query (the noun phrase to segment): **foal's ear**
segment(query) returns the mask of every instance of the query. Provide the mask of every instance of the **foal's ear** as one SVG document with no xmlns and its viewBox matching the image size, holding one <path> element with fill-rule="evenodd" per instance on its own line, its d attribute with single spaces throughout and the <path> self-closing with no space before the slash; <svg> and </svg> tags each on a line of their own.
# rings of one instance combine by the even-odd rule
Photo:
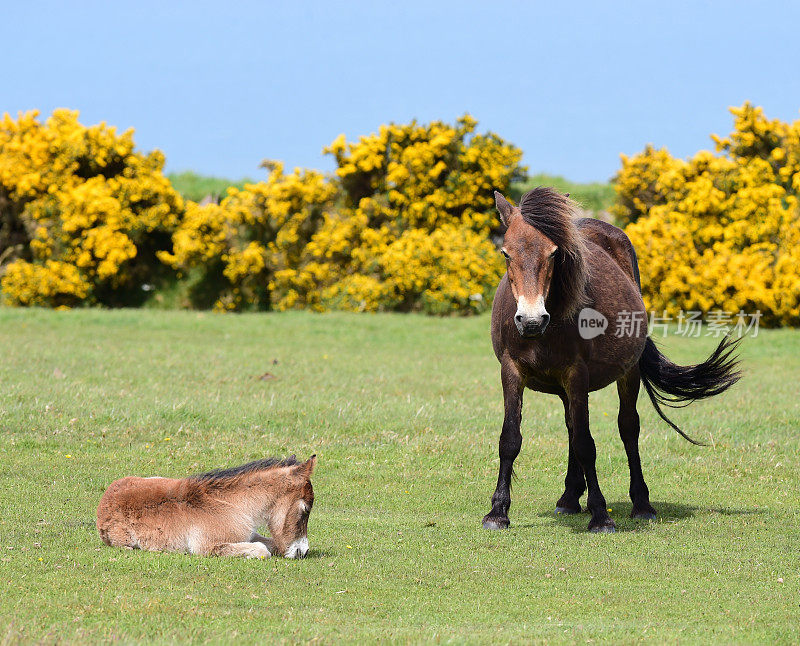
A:
<svg viewBox="0 0 800 646">
<path fill-rule="evenodd" d="M 314 454 L 310 459 L 300 465 L 299 466 L 300 470 L 306 473 L 306 475 L 310 477 L 316 465 L 317 460 Z"/>
<path fill-rule="evenodd" d="M 500 192 L 494 191 L 496 207 L 503 225 L 508 226 L 514 214 L 514 207 Z"/>
</svg>

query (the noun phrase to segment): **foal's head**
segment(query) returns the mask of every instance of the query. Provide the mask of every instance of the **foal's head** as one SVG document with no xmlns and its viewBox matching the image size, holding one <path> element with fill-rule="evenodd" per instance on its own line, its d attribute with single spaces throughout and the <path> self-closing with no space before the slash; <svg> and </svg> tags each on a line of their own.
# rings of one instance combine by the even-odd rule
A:
<svg viewBox="0 0 800 646">
<path fill-rule="evenodd" d="M 586 268 L 580 236 L 572 219 L 572 204 L 567 195 L 563 195 L 551 188 L 540 187 L 526 193 L 521 199 L 518 207 L 508 202 L 499 192 L 495 192 L 496 205 L 502 221 L 507 228 L 501 251 L 506 260 L 508 278 L 517 306 L 514 321 L 519 332 L 524 337 L 537 337 L 544 333 L 552 317 L 567 318 L 577 312 L 583 299 L 586 276 Z"/>
<path fill-rule="evenodd" d="M 274 506 L 267 522 L 275 551 L 289 558 L 303 558 L 309 550 L 307 534 L 309 517 L 314 501 L 314 493 L 310 478 L 316 463 L 316 456 L 312 456 L 308 461 L 292 466 L 286 474 L 281 489 L 281 494 Z"/>
</svg>

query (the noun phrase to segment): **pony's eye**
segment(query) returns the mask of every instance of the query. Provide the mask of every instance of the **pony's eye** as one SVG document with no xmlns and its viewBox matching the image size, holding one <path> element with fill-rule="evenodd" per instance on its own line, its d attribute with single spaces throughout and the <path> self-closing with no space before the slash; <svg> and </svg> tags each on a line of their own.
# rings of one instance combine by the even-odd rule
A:
<svg viewBox="0 0 800 646">
<path fill-rule="evenodd" d="M 501 252 L 502 254 L 506 260 L 510 260 L 510 256 L 509 255 L 506 251 L 505 249 L 501 249 Z"/>
</svg>

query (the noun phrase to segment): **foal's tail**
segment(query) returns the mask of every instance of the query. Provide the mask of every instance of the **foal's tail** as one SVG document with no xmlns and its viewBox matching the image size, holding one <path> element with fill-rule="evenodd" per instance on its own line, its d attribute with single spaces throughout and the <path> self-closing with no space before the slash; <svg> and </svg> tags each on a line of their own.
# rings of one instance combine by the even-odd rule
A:
<svg viewBox="0 0 800 646">
<path fill-rule="evenodd" d="M 645 347 L 639 362 L 641 381 L 657 413 L 664 421 L 684 438 L 695 445 L 704 445 L 687 435 L 670 420 L 661 409 L 661 405 L 677 408 L 688 405 L 696 400 L 710 397 L 722 393 L 738 381 L 741 376 L 738 366 L 738 358 L 734 353 L 743 337 L 732 339 L 727 335 L 719 344 L 712 354 L 703 362 L 696 365 L 686 366 L 676 365 L 661 353 L 651 338 L 647 338 Z"/>
</svg>

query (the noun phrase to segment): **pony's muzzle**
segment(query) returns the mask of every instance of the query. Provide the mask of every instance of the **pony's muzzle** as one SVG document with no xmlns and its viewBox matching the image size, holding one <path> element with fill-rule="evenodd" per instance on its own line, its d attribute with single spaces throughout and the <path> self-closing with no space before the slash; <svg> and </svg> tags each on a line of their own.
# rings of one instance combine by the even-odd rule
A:
<svg viewBox="0 0 800 646">
<path fill-rule="evenodd" d="M 309 550 L 309 543 L 307 537 L 304 537 L 293 542 L 287 549 L 285 553 L 285 558 L 293 559 L 304 558 Z"/>
<path fill-rule="evenodd" d="M 548 326 L 550 319 L 549 313 L 545 312 L 537 316 L 529 316 L 518 311 L 514 318 L 516 326 L 521 336 L 526 337 L 534 337 L 542 335 Z"/>
</svg>

